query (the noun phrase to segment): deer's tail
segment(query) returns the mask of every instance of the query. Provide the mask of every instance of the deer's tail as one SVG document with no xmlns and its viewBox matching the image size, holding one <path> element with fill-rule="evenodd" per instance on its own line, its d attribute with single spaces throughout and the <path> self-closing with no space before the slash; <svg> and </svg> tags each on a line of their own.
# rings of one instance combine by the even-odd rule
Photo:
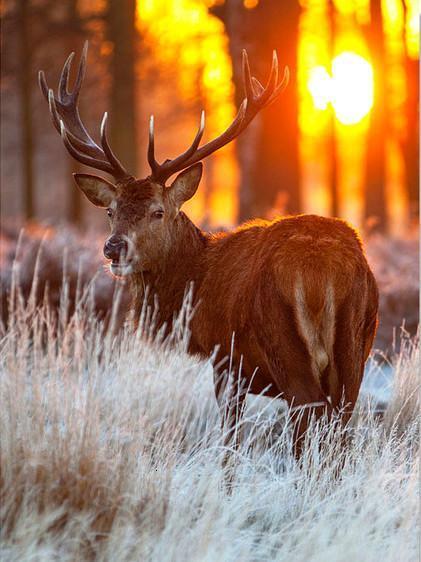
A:
<svg viewBox="0 0 421 562">
<path fill-rule="evenodd" d="M 333 399 L 337 397 L 339 384 L 334 362 L 335 321 L 336 313 L 335 294 L 333 285 L 328 279 L 320 285 L 320 272 L 315 278 L 311 280 L 311 276 L 306 277 L 306 285 L 304 285 L 302 277 L 297 278 L 295 286 L 295 316 L 299 333 L 306 345 L 310 357 L 312 373 L 325 394 Z"/>
</svg>

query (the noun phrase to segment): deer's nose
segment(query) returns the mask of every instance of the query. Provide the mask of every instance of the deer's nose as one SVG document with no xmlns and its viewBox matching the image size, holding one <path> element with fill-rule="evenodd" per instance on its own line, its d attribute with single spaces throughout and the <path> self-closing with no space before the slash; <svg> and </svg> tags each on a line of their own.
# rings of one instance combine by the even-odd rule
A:
<svg viewBox="0 0 421 562">
<path fill-rule="evenodd" d="M 127 256 L 128 250 L 128 246 L 127 242 L 123 237 L 113 235 L 105 243 L 103 251 L 105 257 L 114 261 L 118 261 L 122 257 Z"/>
</svg>

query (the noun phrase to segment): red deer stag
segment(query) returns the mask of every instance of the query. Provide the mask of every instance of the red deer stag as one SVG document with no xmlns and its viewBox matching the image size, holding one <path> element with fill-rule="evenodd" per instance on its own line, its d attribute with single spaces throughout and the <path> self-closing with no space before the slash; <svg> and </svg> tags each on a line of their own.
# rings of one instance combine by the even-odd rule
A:
<svg viewBox="0 0 421 562">
<path fill-rule="evenodd" d="M 347 406 L 344 418 L 348 420 L 357 399 L 365 362 L 371 349 L 377 322 L 378 294 L 375 280 L 364 255 L 361 242 L 356 232 L 342 220 L 309 215 L 286 217 L 271 222 L 260 220 L 248 223 L 229 233 L 209 234 L 198 229 L 180 208 L 196 193 L 202 174 L 202 160 L 237 137 L 263 108 L 275 100 L 288 81 L 287 68 L 282 81 L 278 82 L 278 64 L 275 52 L 266 88 L 251 75 L 247 55 L 243 51 L 243 73 L 245 97 L 232 124 L 218 137 L 199 147 L 205 126 L 203 111 L 198 131 L 190 147 L 176 158 L 159 163 L 154 156 L 154 120 L 150 120 L 148 156 L 152 174 L 140 180 L 129 174 L 110 148 L 106 133 L 107 117 L 105 112 L 100 129 L 100 145 L 93 140 L 80 119 L 77 104 L 86 65 L 87 49 L 85 44 L 73 92 L 68 90 L 69 72 L 74 53 L 69 56 L 62 70 L 56 98 L 48 87 L 43 72 L 39 76 L 41 89 L 48 102 L 53 122 L 70 154 L 81 163 L 110 174 L 116 182 L 88 174 L 74 174 L 75 182 L 93 204 L 106 209 L 110 220 L 111 234 L 104 245 L 104 256 L 111 261 L 111 271 L 118 276 L 129 276 L 135 309 L 139 311 L 142 305 L 145 285 L 159 300 L 159 325 L 171 325 L 174 315 L 181 307 L 186 286 L 193 283 L 196 312 L 192 321 L 190 352 L 208 355 L 219 345 L 219 359 L 230 355 L 232 338 L 235 333 L 234 363 L 238 366 L 242 358 L 242 377 L 250 394 L 265 391 L 268 396 L 283 395 L 290 405 L 299 406 L 313 404 L 315 414 L 340 408 L 342 399 Z M 302 435 L 308 421 L 306 414 L 301 419 L 296 435 Z M 177 172 L 181 172 L 168 187 L 165 182 Z"/>
</svg>

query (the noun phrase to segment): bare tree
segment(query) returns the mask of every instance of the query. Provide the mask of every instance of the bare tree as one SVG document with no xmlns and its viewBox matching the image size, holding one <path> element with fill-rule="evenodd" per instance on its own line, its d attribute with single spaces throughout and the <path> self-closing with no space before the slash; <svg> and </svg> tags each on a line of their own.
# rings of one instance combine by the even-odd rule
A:
<svg viewBox="0 0 421 562">
<path fill-rule="evenodd" d="M 368 136 L 368 144 L 366 160 L 365 199 L 365 219 L 374 220 L 371 228 L 383 231 L 387 230 L 386 194 L 385 190 L 386 180 L 386 144 L 387 128 L 386 124 L 387 104 L 387 89 L 385 71 L 385 42 L 383 26 L 383 19 L 381 5 L 381 0 L 371 0 L 370 6 L 371 16 L 371 22 L 369 27 L 366 31 L 368 44 L 373 65 L 375 89 L 374 102 L 370 117 L 370 126 Z"/>
<path fill-rule="evenodd" d="M 137 169 L 136 138 L 135 69 L 135 49 L 136 35 L 135 26 L 136 4 L 135 0 L 126 0 L 122 2 L 118 0 L 109 0 L 108 9 L 108 37 L 112 44 L 113 48 L 111 63 L 111 74 L 112 78 L 110 99 L 111 105 L 110 115 L 111 125 L 111 139 L 117 153 L 131 172 L 136 173 Z"/>
<path fill-rule="evenodd" d="M 34 218 L 34 196 L 33 192 L 34 188 L 33 163 L 33 131 L 32 108 L 32 98 L 31 94 L 33 87 L 31 81 L 32 59 L 30 12 L 30 4 L 29 0 L 18 0 L 17 7 L 17 23 L 19 39 L 19 53 L 18 76 L 20 91 L 20 105 L 22 140 L 22 163 L 24 202 L 24 215 L 26 220 Z"/>
<path fill-rule="evenodd" d="M 338 178 L 337 146 L 336 137 L 336 127 L 335 116 L 333 107 L 329 107 L 329 121 L 328 140 L 327 144 L 329 160 L 329 186 L 331 206 L 330 211 L 331 216 L 338 217 L 340 212 L 339 205 Z M 329 46 L 329 55 L 331 66 L 335 53 L 336 21 L 336 12 L 334 0 L 328 0 Z M 332 72 L 332 65 L 330 71 Z"/>
<path fill-rule="evenodd" d="M 410 218 L 413 223 L 417 220 L 419 213 L 419 60 L 412 58 L 405 47 L 405 66 L 407 93 L 406 102 L 406 136 L 402 144 L 405 166 L 405 183 L 409 205 Z M 407 5 L 405 1 L 403 3 L 405 16 L 404 20 L 406 25 L 407 17 Z M 403 42 L 406 47 L 405 28 L 404 24 L 404 33 Z"/>
<path fill-rule="evenodd" d="M 78 10 L 78 0 L 68 0 L 66 14 L 66 22 L 69 30 L 64 44 L 67 55 L 75 50 L 75 39 L 78 35 L 83 36 L 83 23 Z M 82 221 L 82 198 L 79 190 L 75 188 L 74 181 L 70 172 L 68 176 L 71 183 L 70 189 L 68 189 L 69 197 L 70 201 L 68 215 L 69 221 L 77 225 L 80 225 Z M 71 172 L 78 172 L 81 167 L 69 158 L 68 163 Z"/>
</svg>

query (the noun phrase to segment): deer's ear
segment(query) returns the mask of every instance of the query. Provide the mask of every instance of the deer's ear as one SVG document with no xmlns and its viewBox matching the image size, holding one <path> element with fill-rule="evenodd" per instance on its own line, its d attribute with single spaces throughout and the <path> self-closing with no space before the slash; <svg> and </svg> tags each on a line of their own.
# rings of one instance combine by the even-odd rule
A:
<svg viewBox="0 0 421 562">
<path fill-rule="evenodd" d="M 87 174 L 74 173 L 73 176 L 78 186 L 92 203 L 97 206 L 105 208 L 110 206 L 115 197 L 116 192 L 115 187 L 112 183 L 98 176 Z"/>
<path fill-rule="evenodd" d="M 200 162 L 193 165 L 179 174 L 170 187 L 170 194 L 178 209 L 185 202 L 191 198 L 195 193 L 198 187 L 202 175 L 203 167 L 202 163 Z"/>
</svg>

